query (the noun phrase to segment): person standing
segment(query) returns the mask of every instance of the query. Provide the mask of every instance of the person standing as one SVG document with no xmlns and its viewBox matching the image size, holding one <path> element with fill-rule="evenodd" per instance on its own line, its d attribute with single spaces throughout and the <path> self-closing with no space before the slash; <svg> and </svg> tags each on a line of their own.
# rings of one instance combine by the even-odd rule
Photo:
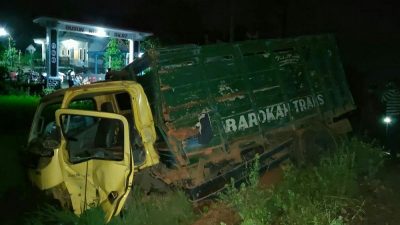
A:
<svg viewBox="0 0 400 225">
<path fill-rule="evenodd" d="M 385 105 L 385 115 L 386 113 L 385 123 L 387 123 L 386 136 L 386 144 L 390 151 L 391 158 L 395 160 L 397 159 L 397 154 L 399 146 L 400 139 L 397 137 L 400 137 L 399 133 L 400 129 L 400 91 L 397 84 L 393 81 L 389 81 L 386 86 L 386 89 L 382 95 L 382 101 Z"/>
<path fill-rule="evenodd" d="M 67 73 L 68 83 L 69 87 L 73 87 L 74 85 L 74 81 L 75 77 L 74 79 L 75 74 L 74 70 L 69 70 Z"/>
</svg>

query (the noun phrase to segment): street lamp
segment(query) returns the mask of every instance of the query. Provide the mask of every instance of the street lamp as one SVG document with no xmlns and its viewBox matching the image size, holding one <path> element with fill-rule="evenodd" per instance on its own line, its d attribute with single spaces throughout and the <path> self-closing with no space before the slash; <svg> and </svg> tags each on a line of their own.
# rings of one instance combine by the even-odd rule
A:
<svg viewBox="0 0 400 225">
<path fill-rule="evenodd" d="M 0 27 L 0 36 L 8 36 L 8 46 L 7 57 L 11 57 L 11 40 L 13 39 L 12 37 L 7 31 L 4 27 Z M 8 59 L 11 67 L 12 65 L 13 67 L 13 60 Z"/>
<path fill-rule="evenodd" d="M 387 137 L 388 129 L 389 124 L 393 123 L 392 122 L 392 119 L 388 116 L 387 116 L 383 118 L 383 122 L 385 123 L 386 127 L 386 135 Z"/>
<path fill-rule="evenodd" d="M 10 34 L 4 29 L 6 28 L 0 27 L 0 36 L 7 36 Z"/>
</svg>

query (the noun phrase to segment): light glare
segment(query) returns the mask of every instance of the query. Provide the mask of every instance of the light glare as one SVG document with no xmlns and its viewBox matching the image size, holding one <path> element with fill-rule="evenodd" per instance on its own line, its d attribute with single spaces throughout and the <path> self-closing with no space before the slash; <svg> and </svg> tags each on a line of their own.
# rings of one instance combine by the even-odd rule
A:
<svg viewBox="0 0 400 225">
<path fill-rule="evenodd" d="M 95 34 L 93 35 L 100 37 L 106 37 L 107 35 L 107 33 L 106 33 L 104 28 L 97 28 Z"/>
<path fill-rule="evenodd" d="M 390 124 L 392 121 L 390 117 L 385 117 L 383 121 L 387 124 Z"/>
<path fill-rule="evenodd" d="M 44 40 L 40 39 L 33 39 L 35 44 L 39 44 L 42 45 L 44 44 Z"/>
<path fill-rule="evenodd" d="M 62 41 L 62 44 L 68 49 L 73 49 L 77 48 L 78 44 L 78 42 L 72 39 L 70 39 Z"/>
<path fill-rule="evenodd" d="M 0 27 L 0 36 L 6 36 L 10 34 L 4 29 L 6 28 Z"/>
</svg>

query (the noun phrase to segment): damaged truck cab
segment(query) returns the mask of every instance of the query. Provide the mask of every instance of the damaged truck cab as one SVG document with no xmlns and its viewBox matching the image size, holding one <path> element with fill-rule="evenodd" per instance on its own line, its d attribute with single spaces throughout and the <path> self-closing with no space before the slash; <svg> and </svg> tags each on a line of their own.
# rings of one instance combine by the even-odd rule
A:
<svg viewBox="0 0 400 225">
<path fill-rule="evenodd" d="M 156 136 L 152 115 L 146 96 L 141 86 L 134 82 L 125 82 L 118 81 L 107 83 L 98 83 L 85 88 L 80 87 L 61 90 L 42 98 L 41 103 L 36 112 L 29 138 L 29 151 L 38 156 L 29 172 L 30 179 L 42 190 L 50 189 L 54 197 L 58 199 L 64 207 L 73 209 L 76 214 L 80 214 L 89 207 L 100 205 L 104 210 L 108 219 L 112 216 L 119 213 L 130 191 L 136 170 L 155 165 L 159 162 L 159 157 L 154 148 L 154 143 Z"/>
<path fill-rule="evenodd" d="M 346 114 L 355 108 L 345 77 L 334 38 L 328 34 L 287 39 L 250 41 L 199 46 L 188 45 L 152 50 L 120 71 L 107 74 L 112 81 L 102 82 L 58 91 L 43 98 L 34 119 L 29 139 L 29 150 L 36 158 L 29 173 L 32 181 L 42 190 L 48 190 L 66 207 L 72 208 L 78 215 L 89 207 L 102 206 L 108 218 L 119 213 L 131 189 L 137 186 L 146 186 L 150 189 L 158 182 L 170 187 L 184 189 L 193 201 L 199 200 L 221 191 L 232 179 L 239 184 L 248 177 L 248 165 L 258 159 L 261 172 L 291 157 L 297 161 L 312 160 L 324 151 L 335 148 L 337 136 L 345 134 L 351 130 Z"/>
</svg>

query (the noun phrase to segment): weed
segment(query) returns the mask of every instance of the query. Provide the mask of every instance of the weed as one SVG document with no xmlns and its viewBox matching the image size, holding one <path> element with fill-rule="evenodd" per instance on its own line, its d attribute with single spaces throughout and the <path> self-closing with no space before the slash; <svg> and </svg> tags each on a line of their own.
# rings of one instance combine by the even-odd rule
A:
<svg viewBox="0 0 400 225">
<path fill-rule="evenodd" d="M 343 144 L 335 154 L 327 155 L 322 158 L 318 166 L 311 166 L 301 169 L 290 166 L 285 171 L 285 177 L 283 182 L 278 187 L 267 190 L 260 190 L 256 184 L 255 175 L 258 171 L 256 167 L 251 168 L 249 182 L 241 185 L 240 188 L 236 189 L 233 180 L 225 193 L 221 195 L 220 200 L 236 209 L 239 213 L 242 219 L 242 225 L 253 224 L 279 224 L 302 225 L 306 224 L 317 225 L 343 225 L 359 218 L 363 212 L 364 201 L 357 198 L 359 193 L 357 180 L 359 176 L 364 176 L 373 177 L 377 172 L 383 163 L 383 159 L 382 150 L 370 144 L 365 143 L 355 139 L 351 139 L 347 143 Z"/>
<path fill-rule="evenodd" d="M 232 178 L 230 185 L 227 185 L 225 191 L 219 195 L 219 200 L 227 204 L 238 211 L 240 216 L 243 220 L 243 224 L 249 225 L 268 224 L 273 220 L 272 216 L 271 211 L 266 211 L 267 205 L 270 201 L 271 197 L 271 191 L 262 189 L 258 186 L 259 180 L 259 170 L 260 166 L 259 162 L 259 158 L 257 155 L 255 161 L 250 167 L 249 170 L 249 178 L 246 182 L 241 184 L 239 188 L 235 188 L 235 182 Z"/>
<path fill-rule="evenodd" d="M 384 162 L 384 152 L 382 148 L 377 146 L 374 142 L 369 143 L 361 141 L 355 138 L 354 138 L 349 141 L 345 147 L 351 152 L 354 152 L 356 157 L 355 162 L 354 169 L 355 167 L 356 173 L 360 176 L 365 176 L 368 178 L 373 178 L 383 166 Z"/>
<path fill-rule="evenodd" d="M 153 194 L 148 196 L 144 196 L 140 193 L 136 191 L 131 199 L 129 199 L 127 211 L 126 209 L 123 219 L 126 223 L 122 224 L 136 225 L 149 224 L 155 225 L 174 224 L 176 225 L 181 224 L 188 224 L 194 220 L 195 216 L 191 204 L 186 196 L 183 192 L 179 191 L 161 195 Z"/>
</svg>

